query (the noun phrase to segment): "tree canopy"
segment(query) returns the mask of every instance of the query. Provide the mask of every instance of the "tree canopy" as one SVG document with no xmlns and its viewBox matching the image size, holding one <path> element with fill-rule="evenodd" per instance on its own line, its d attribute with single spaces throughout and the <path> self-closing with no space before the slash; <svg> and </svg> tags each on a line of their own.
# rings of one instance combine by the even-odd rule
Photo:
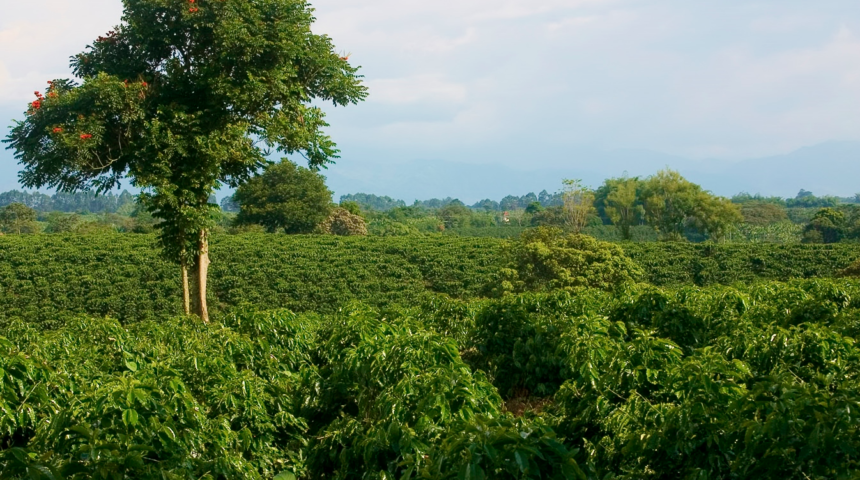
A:
<svg viewBox="0 0 860 480">
<path fill-rule="evenodd" d="M 332 192 L 326 187 L 324 177 L 306 168 L 300 167 L 285 158 L 282 162 L 270 166 L 260 175 L 239 186 L 233 198 L 241 206 L 236 221 L 238 225 L 256 224 L 264 225 L 269 232 L 282 231 L 293 234 L 312 232 L 317 225 L 327 218 L 331 210 Z"/>
<path fill-rule="evenodd" d="M 140 199 L 159 220 L 161 239 L 167 255 L 184 266 L 192 261 L 196 262 L 202 315 L 205 319 L 205 283 L 212 193 L 222 185 L 238 186 L 262 166 L 269 150 L 305 155 L 311 168 L 325 166 L 339 156 L 334 142 L 322 131 L 327 125 L 318 101 L 329 101 L 336 105 L 347 105 L 364 99 L 367 91 L 347 57 L 336 52 L 330 37 L 312 33 L 313 9 L 303 0 L 123 0 L 124 11 L 121 23 L 71 60 L 74 73 L 81 82 L 65 79 L 50 81 L 45 96 L 38 91 L 23 120 L 15 123 L 6 141 L 23 167 L 19 179 L 25 187 L 52 187 L 65 192 L 88 188 L 101 193 L 119 186 L 124 178 L 142 190 Z"/>
</svg>

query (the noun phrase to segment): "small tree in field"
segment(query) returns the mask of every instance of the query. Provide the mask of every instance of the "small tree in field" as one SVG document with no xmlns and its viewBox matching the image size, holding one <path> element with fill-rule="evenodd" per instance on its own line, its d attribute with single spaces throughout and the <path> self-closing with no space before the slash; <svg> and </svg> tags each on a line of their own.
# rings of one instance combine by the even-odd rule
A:
<svg viewBox="0 0 860 480">
<path fill-rule="evenodd" d="M 589 217 L 594 213 L 594 194 L 591 190 L 584 186 L 581 180 L 577 179 L 564 179 L 562 194 L 565 224 L 568 229 L 576 233 L 580 233 L 587 224 Z"/>
<path fill-rule="evenodd" d="M 23 234 L 27 234 L 38 233 L 39 227 L 36 222 L 37 218 L 37 211 L 21 203 L 12 203 L 4 207 L 0 208 L 0 230 L 6 233 Z"/>
<path fill-rule="evenodd" d="M 27 187 L 54 187 L 61 191 L 89 189 L 102 193 L 120 185 L 123 178 L 142 189 L 141 202 L 159 220 L 160 236 L 166 255 L 181 265 L 185 309 L 189 312 L 188 266 L 194 266 L 197 288 L 196 312 L 207 321 L 206 285 L 209 262 L 209 233 L 212 223 L 210 197 L 221 184 L 237 186 L 263 167 L 268 149 L 303 154 L 313 168 L 327 165 L 339 152 L 322 130 L 326 125 L 323 112 L 311 102 L 322 99 L 341 106 L 360 101 L 367 95 L 356 69 L 335 51 L 329 37 L 312 33 L 313 11 L 304 0 L 125 0 L 122 23 L 71 60 L 74 73 L 81 81 L 61 80 L 50 81 L 46 96 L 38 92 L 23 121 L 17 122 L 6 140 L 23 166 L 19 180 Z"/>
</svg>

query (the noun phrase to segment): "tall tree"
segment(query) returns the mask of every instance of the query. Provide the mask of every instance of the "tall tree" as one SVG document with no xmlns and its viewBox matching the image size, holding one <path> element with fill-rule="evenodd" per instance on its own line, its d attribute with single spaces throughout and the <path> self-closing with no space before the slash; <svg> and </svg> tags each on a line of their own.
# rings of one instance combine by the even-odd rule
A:
<svg viewBox="0 0 860 480">
<path fill-rule="evenodd" d="M 339 106 L 358 102 L 367 96 L 360 77 L 344 55 L 337 54 L 329 37 L 312 33 L 313 9 L 303 0 L 123 0 L 124 12 L 121 24 L 72 59 L 74 74 L 83 81 L 57 80 L 50 82 L 46 97 L 38 93 L 23 121 L 17 122 L 6 140 L 23 166 L 19 179 L 27 187 L 53 187 L 65 192 L 87 188 L 102 193 L 120 185 L 125 177 L 142 190 L 140 200 L 160 221 L 160 237 L 166 255 L 179 263 L 185 280 L 189 266 L 195 266 L 197 313 L 207 321 L 206 285 L 209 262 L 209 231 L 212 224 L 209 198 L 220 185 L 238 186 L 261 167 L 269 150 L 303 154 L 313 169 L 331 163 L 339 151 L 323 130 L 327 125 L 317 101 L 330 101 Z M 187 282 L 183 281 L 186 310 L 189 304 Z"/>
<path fill-rule="evenodd" d="M 594 214 L 594 193 L 588 188 L 578 179 L 565 179 L 563 182 L 562 197 L 563 201 L 563 209 L 566 227 L 576 233 L 580 233 L 587 224 L 589 217 Z"/>
<path fill-rule="evenodd" d="M 609 190 L 603 202 L 605 213 L 620 232 L 623 240 L 631 240 L 631 227 L 637 224 L 644 212 L 643 208 L 639 200 L 638 191 L 641 183 L 637 177 L 631 178 L 624 177 L 615 179 L 607 179 L 604 187 Z"/>
<path fill-rule="evenodd" d="M 676 171 L 666 169 L 661 171 L 644 181 L 641 191 L 641 197 L 645 210 L 645 218 L 665 240 L 683 240 L 686 227 L 690 226 L 716 240 L 721 239 L 729 226 L 742 220 L 739 208 L 728 199 L 712 195 L 700 186 L 687 180 Z"/>
</svg>

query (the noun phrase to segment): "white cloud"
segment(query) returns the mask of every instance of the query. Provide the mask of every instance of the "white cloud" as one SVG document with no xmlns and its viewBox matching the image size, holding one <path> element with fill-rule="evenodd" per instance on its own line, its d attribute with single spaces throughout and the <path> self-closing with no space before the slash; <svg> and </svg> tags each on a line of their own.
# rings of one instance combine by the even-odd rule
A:
<svg viewBox="0 0 860 480">
<path fill-rule="evenodd" d="M 368 87 L 374 101 L 389 104 L 407 104 L 425 102 L 431 102 L 460 103 L 467 99 L 467 89 L 465 85 L 447 81 L 437 75 L 419 75 L 417 76 L 393 79 L 387 79 L 371 80 L 367 82 Z"/>
<path fill-rule="evenodd" d="M 738 157 L 771 154 L 833 139 L 860 139 L 860 39 L 860 5 L 854 0 L 764 0 L 756 2 L 690 2 L 686 0 L 312 0 L 318 21 L 313 30 L 326 33 L 364 69 L 371 95 L 363 105 L 330 111 L 333 138 L 382 155 L 438 155 L 446 158 L 515 163 L 522 159 L 510 151 L 533 151 L 532 167 L 548 165 L 573 145 L 587 145 L 610 148 L 647 148 L 681 155 Z M 25 2 L 0 0 L 0 107 L 21 109 L 47 79 L 68 74 L 68 58 L 120 19 L 120 0 L 49 0 L 40 4 L 37 16 Z M 462 158 L 467 152 L 490 152 L 491 158 Z"/>
</svg>

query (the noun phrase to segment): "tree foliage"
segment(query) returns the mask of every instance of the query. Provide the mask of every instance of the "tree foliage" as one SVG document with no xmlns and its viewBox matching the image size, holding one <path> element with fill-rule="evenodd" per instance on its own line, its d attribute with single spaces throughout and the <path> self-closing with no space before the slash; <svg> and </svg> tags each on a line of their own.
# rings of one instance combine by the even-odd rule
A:
<svg viewBox="0 0 860 480">
<path fill-rule="evenodd" d="M 24 187 L 54 187 L 64 192 L 88 188 L 101 193 L 118 186 L 124 177 L 143 190 L 139 200 L 158 218 L 164 253 L 184 265 L 196 259 L 202 315 L 205 319 L 205 288 L 212 193 L 222 184 L 237 186 L 263 165 L 267 148 L 289 153 L 303 153 L 314 168 L 326 165 L 339 153 L 323 129 L 327 126 L 322 110 L 312 102 L 316 100 L 345 105 L 362 100 L 367 93 L 356 70 L 336 51 L 329 37 L 312 33 L 312 8 L 301 0 L 234 0 L 189 2 L 185 0 L 124 0 L 123 22 L 72 59 L 72 66 L 81 83 L 58 79 L 50 83 L 45 96 L 38 92 L 23 121 L 17 122 L 6 139 L 23 168 L 19 176 Z"/>
<path fill-rule="evenodd" d="M 729 226 L 742 220 L 739 209 L 727 199 L 711 195 L 699 186 L 683 178 L 677 171 L 663 170 L 645 180 L 642 189 L 642 202 L 644 206 L 646 220 L 667 240 L 683 240 L 685 229 L 690 225 L 700 232 L 715 239 L 720 239 L 726 232 Z"/>
<path fill-rule="evenodd" d="M 560 229 L 552 227 L 540 227 L 524 232 L 518 240 L 510 244 L 507 253 L 507 261 L 498 278 L 487 287 L 496 295 L 513 292 L 534 291 L 548 291 L 558 289 L 573 289 L 579 287 L 590 287 L 611 290 L 641 277 L 643 272 L 624 252 L 618 245 L 599 241 L 587 236 L 578 234 L 566 234 Z"/>
<path fill-rule="evenodd" d="M 37 216 L 37 212 L 33 209 L 21 203 L 12 203 L 0 208 L 0 231 L 9 234 L 28 234 L 37 233 L 41 230 L 36 222 Z"/>
<path fill-rule="evenodd" d="M 269 232 L 282 231 L 289 234 L 308 233 L 312 232 L 318 224 L 327 218 L 331 210 L 332 192 L 326 187 L 324 177 L 315 172 L 299 166 L 285 158 L 278 164 L 269 165 L 262 174 L 252 178 L 238 187 L 233 198 L 241 207 L 235 222 L 239 225 L 254 224 L 264 225 Z"/>
</svg>

